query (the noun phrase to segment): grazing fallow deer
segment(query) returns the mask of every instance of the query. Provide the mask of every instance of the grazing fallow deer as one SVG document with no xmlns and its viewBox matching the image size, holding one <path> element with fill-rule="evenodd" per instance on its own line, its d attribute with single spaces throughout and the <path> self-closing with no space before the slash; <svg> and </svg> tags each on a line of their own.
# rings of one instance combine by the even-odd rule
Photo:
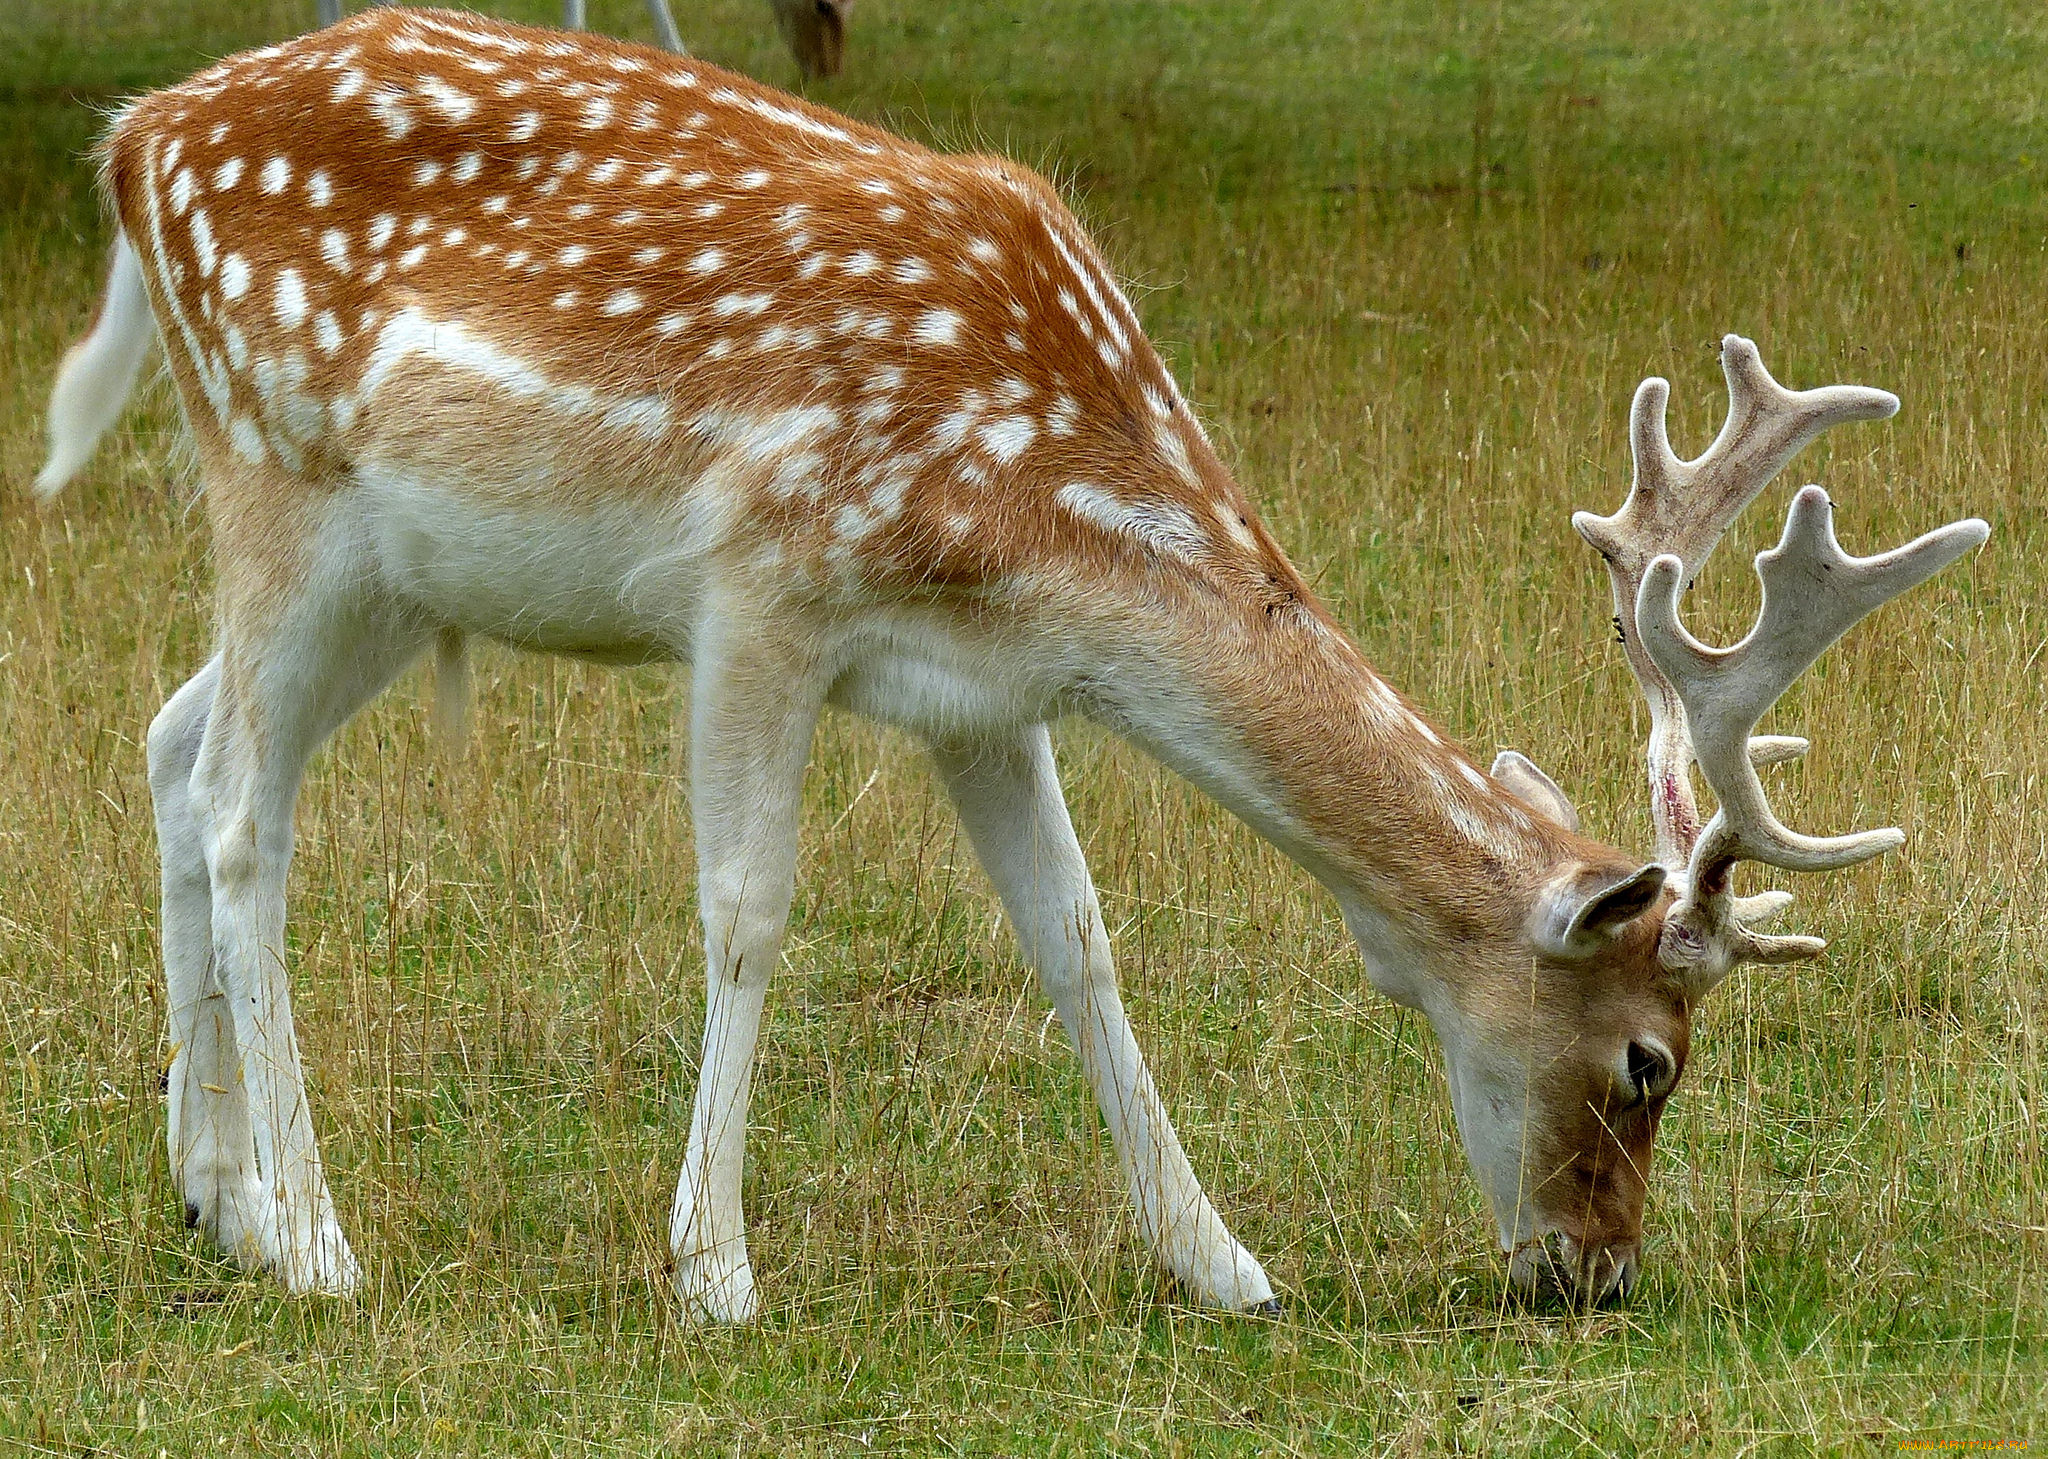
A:
<svg viewBox="0 0 2048 1459">
<path fill-rule="evenodd" d="M 1899 842 L 1898 831 L 1809 840 L 1774 819 L 1753 771 L 1802 747 L 1751 730 L 1791 680 L 1856 619 L 1984 540 L 1982 522 L 1959 522 L 1877 559 L 1843 555 L 1818 487 L 1796 496 L 1782 544 L 1758 558 L 1768 597 L 1754 632 L 1733 650 L 1704 649 L 1678 623 L 1676 599 L 1734 514 L 1827 425 L 1890 414 L 1891 395 L 1851 387 L 1785 392 L 1742 338 L 1723 341 L 1733 408 L 1717 442 L 1688 464 L 1665 443 L 1661 379 L 1637 393 L 1634 491 L 1615 517 L 1577 521 L 1611 565 L 1622 636 L 1652 705 L 1653 862 L 1586 840 L 1558 788 L 1517 754 L 1483 771 L 1373 672 L 1276 545 L 1213 450 L 1086 233 L 1042 178 L 999 157 L 940 155 L 703 64 L 620 43 L 505 26 L 464 14 L 377 9 L 322 33 L 235 57 L 126 108 L 101 151 L 121 232 L 102 316 L 59 373 L 44 494 L 61 487 L 111 421 L 153 338 L 161 340 L 197 446 L 215 541 L 217 653 L 158 714 L 147 740 L 163 867 L 171 1167 L 192 1221 L 232 1254 L 300 1291 L 347 1292 L 359 1279 L 320 1168 L 289 1006 L 284 896 L 301 772 L 322 741 L 433 642 L 454 679 L 465 634 L 607 662 L 689 662 L 690 758 L 708 985 L 701 1073 L 669 1230 L 679 1294 L 696 1318 L 740 1322 L 758 1310 L 739 1197 L 756 1030 L 792 900 L 802 781 L 820 711 L 834 703 L 921 735 L 1092 1084 L 1151 1249 L 1197 1301 L 1231 1309 L 1270 1308 L 1268 1275 L 1228 1230 L 1188 1165 L 1120 1003 L 1098 901 L 1062 799 L 1046 722 L 1079 711 L 1141 744 L 1280 846 L 1332 892 L 1379 990 L 1427 1014 L 1442 1044 L 1456 1120 L 1518 1285 L 1592 1301 L 1624 1291 L 1636 1270 L 1652 1135 L 1685 1065 L 1693 1006 L 1735 963 L 1811 957 L 1821 944 L 1751 930 L 1784 896 L 1733 897 L 1737 860 L 1807 871 L 1853 863 Z M 1687 776 L 1695 757 L 1722 808 L 1701 832 Z"/>
<path fill-rule="evenodd" d="M 841 72 L 844 57 L 846 17 L 853 0 L 770 0 L 770 7 L 786 44 L 805 79 L 836 76 Z"/>
</svg>

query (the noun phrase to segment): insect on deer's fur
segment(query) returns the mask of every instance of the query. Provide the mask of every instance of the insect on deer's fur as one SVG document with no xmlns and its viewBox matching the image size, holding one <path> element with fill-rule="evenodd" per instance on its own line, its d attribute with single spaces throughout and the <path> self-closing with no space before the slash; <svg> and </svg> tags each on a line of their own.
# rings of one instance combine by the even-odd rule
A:
<svg viewBox="0 0 2048 1459">
<path fill-rule="evenodd" d="M 431 642 L 452 669 L 463 634 L 611 662 L 690 662 L 691 781 L 709 972 L 702 1068 L 669 1230 L 680 1296 L 697 1318 L 742 1321 L 757 1310 L 738 1193 L 754 1043 L 792 896 L 802 775 L 819 712 L 836 703 L 921 735 L 1099 1099 L 1146 1241 L 1196 1300 L 1232 1309 L 1270 1304 L 1268 1275 L 1228 1230 L 1190 1170 L 1122 1010 L 1098 903 L 1062 800 L 1045 722 L 1073 710 L 1115 726 L 1272 839 L 1333 893 L 1378 988 L 1427 1014 L 1442 1042 L 1458 1125 L 1518 1283 L 1590 1301 L 1625 1289 L 1636 1267 L 1651 1136 L 1687 1056 L 1692 1005 L 1737 960 L 1810 956 L 1818 944 L 1750 930 L 1779 898 L 1732 899 L 1727 867 L 1741 857 L 1805 870 L 1861 858 L 1897 835 L 1808 842 L 1777 825 L 1750 769 L 1796 747 L 1749 734 L 1771 699 L 1856 617 L 1984 539 L 1971 521 L 1869 562 L 1840 555 L 1817 487 L 1798 495 L 1783 546 L 1759 560 L 1769 595 L 1755 633 L 1726 654 L 1698 646 L 1675 622 L 1676 595 L 1732 516 L 1821 427 L 1894 408 L 1880 391 L 1783 392 L 1742 339 L 1726 340 L 1730 425 L 1699 462 L 1678 463 L 1663 441 L 1661 380 L 1637 398 L 1637 485 L 1622 513 L 1579 525 L 1611 563 L 1631 661 L 1653 699 L 1657 860 L 1646 863 L 1582 837 L 1564 794 L 1518 754 L 1483 771 L 1377 676 L 1310 593 L 1218 459 L 1086 234 L 1043 180 L 1003 159 L 940 155 L 704 65 L 639 48 L 440 13 L 378 9 L 317 35 L 233 58 L 126 109 L 101 154 L 122 234 L 101 319 L 59 372 L 45 494 L 79 468 L 158 337 L 196 440 L 216 546 L 218 651 L 156 718 L 147 744 L 162 853 L 172 1169 L 193 1220 L 230 1252 L 299 1290 L 348 1291 L 359 1277 L 322 1177 L 293 1032 L 282 949 L 294 798 L 309 754 Z M 1701 835 L 1686 768 L 1695 754 L 1723 809 Z"/>
</svg>

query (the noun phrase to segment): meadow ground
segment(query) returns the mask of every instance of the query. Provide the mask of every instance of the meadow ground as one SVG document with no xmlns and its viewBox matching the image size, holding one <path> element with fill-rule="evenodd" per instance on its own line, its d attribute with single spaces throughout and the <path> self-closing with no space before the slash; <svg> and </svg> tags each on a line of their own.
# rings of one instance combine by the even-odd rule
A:
<svg viewBox="0 0 2048 1459">
<path fill-rule="evenodd" d="M 1720 420 L 1714 340 L 1741 329 L 1786 382 L 1866 381 L 1904 397 L 1895 422 L 1842 429 L 1788 472 L 1836 493 L 1844 539 L 1865 550 L 1970 512 L 1995 525 L 1987 551 L 1886 612 L 1823 662 L 1774 717 L 1817 741 L 1781 796 L 1800 826 L 1906 825 L 1907 852 L 1802 886 L 1798 920 L 1835 940 L 1820 964 L 1737 976 L 1708 1008 L 1654 1175 L 1647 1281 L 1623 1310 L 1581 1319 L 1510 1304 L 1423 1025 L 1370 994 L 1328 902 L 1300 873 L 1149 763 L 1085 724 L 1059 731 L 1073 805 L 1116 931 L 1125 990 L 1199 1172 L 1290 1297 L 1277 1323 L 1220 1320 L 1185 1309 L 1143 1259 L 1089 1098 L 914 747 L 840 717 L 820 733 L 797 918 L 765 1035 L 747 1183 L 767 1316 L 750 1331 L 683 1331 L 662 1297 L 663 1222 L 685 1131 L 701 993 L 673 679 L 485 653 L 475 742 L 451 765 L 431 745 L 417 676 L 347 729 L 307 783 L 294 888 L 295 985 L 330 1175 L 369 1280 L 360 1303 L 294 1302 L 214 1261 L 183 1231 L 162 1155 L 154 852 L 139 740 L 158 703 L 205 657 L 207 568 L 166 392 L 158 386 L 53 512 L 26 500 L 53 363 L 89 318 L 108 236 L 81 157 L 106 103 L 306 23 L 312 0 L 15 0 L 0 31 L 0 888 L 0 1451 L 46 1454 L 1259 1453 L 1878 1453 L 1938 1440 L 2048 1442 L 2048 975 L 2042 967 L 2044 548 L 2035 484 L 2048 475 L 2042 12 L 2016 5 L 1538 0 L 1529 4 L 860 0 L 849 76 L 816 96 L 919 137 L 997 147 L 1063 175 L 1255 502 L 1373 659 L 1480 755 L 1523 747 L 1579 796 L 1596 833 L 1646 847 L 1640 709 L 1608 634 L 1604 580 L 1566 518 L 1626 490 L 1625 405 L 1642 374 L 1672 376 L 1677 444 L 1695 450 Z M 787 84 L 759 0 L 679 0 L 698 53 Z M 1702 579 L 1693 618 L 1731 638 L 1754 608 L 1747 555 L 1775 535 L 1778 489 Z M 599 25 L 644 34 L 636 5 L 601 0 Z"/>
</svg>

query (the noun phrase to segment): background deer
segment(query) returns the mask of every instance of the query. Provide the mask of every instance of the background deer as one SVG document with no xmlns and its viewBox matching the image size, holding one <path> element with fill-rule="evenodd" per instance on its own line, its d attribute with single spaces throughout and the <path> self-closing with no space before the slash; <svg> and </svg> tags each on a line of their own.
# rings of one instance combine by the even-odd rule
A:
<svg viewBox="0 0 2048 1459">
<path fill-rule="evenodd" d="M 1730 651 L 1703 648 L 1677 622 L 1677 596 L 1733 516 L 1820 429 L 1896 409 L 1883 391 L 1780 389 L 1744 339 L 1724 340 L 1729 422 L 1701 459 L 1679 463 L 1664 440 L 1662 380 L 1636 396 L 1636 486 L 1616 516 L 1578 522 L 1609 562 L 1631 662 L 1651 699 L 1657 859 L 1647 863 L 1579 836 L 1568 800 L 1519 755 L 1483 772 L 1371 670 L 1281 553 L 1212 449 L 1086 234 L 1040 177 L 996 157 L 945 157 L 687 59 L 446 13 L 376 10 L 322 33 L 232 58 L 125 111 L 102 154 L 122 233 L 102 317 L 58 375 L 44 494 L 78 469 L 158 337 L 196 439 L 216 546 L 218 650 L 151 725 L 170 1027 L 169 1153 L 191 1219 L 239 1259 L 302 1291 L 348 1291 L 359 1278 L 321 1173 L 293 1034 L 283 950 L 294 797 L 311 751 L 432 642 L 451 681 L 464 634 L 613 662 L 689 661 L 691 775 L 708 977 L 702 1068 L 670 1228 L 678 1293 L 697 1318 L 738 1322 L 757 1310 L 738 1193 L 754 1043 L 792 896 L 801 783 L 815 721 L 832 702 L 921 735 L 1094 1087 L 1150 1247 L 1198 1302 L 1261 1309 L 1274 1292 L 1196 1182 L 1122 1012 L 1098 902 L 1062 800 L 1045 723 L 1065 711 L 1094 716 L 1144 746 L 1273 840 L 1332 892 L 1377 988 L 1427 1014 L 1442 1043 L 1459 1130 L 1519 1285 L 1590 1301 L 1624 1291 L 1636 1268 L 1652 1136 L 1687 1058 L 1692 1007 L 1736 963 L 1812 956 L 1820 944 L 1753 930 L 1785 897 L 1731 895 L 1736 860 L 1810 871 L 1874 855 L 1899 833 L 1809 840 L 1773 818 L 1752 769 L 1801 748 L 1751 731 L 1781 690 L 1857 618 L 1985 540 L 1983 522 L 1959 522 L 1876 559 L 1842 554 L 1818 487 L 1797 495 L 1781 545 L 1758 558 L 1767 598 L 1755 631 Z M 1695 757 L 1722 807 L 1701 832 L 1687 777 Z"/>
<path fill-rule="evenodd" d="M 853 0 L 769 0 L 769 7 L 784 40 L 805 79 L 837 76 L 843 63 L 846 15 Z M 644 0 L 659 43 L 672 52 L 687 53 L 667 0 Z M 587 23 L 587 0 L 563 0 L 563 27 L 581 31 Z M 322 27 L 339 23 L 343 14 L 342 0 L 316 0 L 317 23 Z"/>
</svg>

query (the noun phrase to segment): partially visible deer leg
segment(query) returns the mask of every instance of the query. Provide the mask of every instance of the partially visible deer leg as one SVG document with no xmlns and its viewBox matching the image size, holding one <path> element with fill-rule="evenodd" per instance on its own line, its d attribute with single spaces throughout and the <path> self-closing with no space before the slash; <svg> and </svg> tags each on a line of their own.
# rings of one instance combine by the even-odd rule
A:
<svg viewBox="0 0 2048 1459">
<path fill-rule="evenodd" d="M 745 1238 L 740 1188 L 754 1055 L 768 983 L 778 958 L 794 887 L 803 776 L 828 684 L 797 640 L 781 638 L 763 615 L 736 608 L 708 616 L 719 628 L 696 648 L 692 688 L 691 793 L 699 862 L 698 898 L 705 936 L 707 992 L 704 1039 L 690 1135 L 670 1219 L 676 1290 L 691 1321 L 737 1323 L 751 1320 L 759 1308 Z"/>
<path fill-rule="evenodd" d="M 233 1200 L 256 1160 L 232 1014 L 214 972 L 210 882 L 200 824 L 191 805 L 191 779 L 219 680 L 220 660 L 216 657 L 172 696 L 150 725 L 147 747 L 161 863 L 162 944 L 167 993 L 167 1141 L 171 1175 L 184 1204 L 187 1223 L 218 1233 L 234 1220 Z"/>
<path fill-rule="evenodd" d="M 1141 1229 L 1156 1258 L 1202 1303 L 1228 1309 L 1265 1309 L 1274 1302 L 1272 1286 L 1259 1262 L 1233 1237 L 1197 1181 L 1159 1098 L 1122 1006 L 1097 898 L 1061 793 L 1047 730 L 1041 723 L 1005 739 L 933 747 L 934 757 L 978 854 L 1015 927 L 1025 959 L 1035 968 L 1069 1035 L 1100 1106 L 1131 1192 Z"/>
<path fill-rule="evenodd" d="M 587 22 L 586 0 L 564 0 L 563 9 L 563 28 L 573 30 L 582 30 L 586 28 Z"/>
<path fill-rule="evenodd" d="M 339 23 L 342 18 L 342 0 L 317 0 L 316 11 L 318 26 L 322 28 Z"/>
<path fill-rule="evenodd" d="M 647 7 L 660 45 L 677 54 L 682 55 L 687 53 L 667 0 L 647 0 Z"/>
<path fill-rule="evenodd" d="M 210 890 L 213 969 L 231 1016 L 247 1115 L 250 1163 L 218 1190 L 208 1230 L 239 1262 L 272 1270 L 293 1292 L 348 1292 L 358 1281 L 359 1269 L 338 1226 L 316 1146 L 293 1023 L 285 951 L 285 897 L 296 797 L 306 762 L 316 747 L 415 656 L 431 630 L 401 611 L 371 602 L 342 543 L 305 543 L 294 573 L 286 522 L 245 520 L 290 494 L 277 483 L 209 478 L 221 551 L 221 649 L 213 699 L 190 782 L 189 814 L 200 838 Z M 270 548 L 261 556 L 239 539 L 250 526 Z"/>
</svg>

